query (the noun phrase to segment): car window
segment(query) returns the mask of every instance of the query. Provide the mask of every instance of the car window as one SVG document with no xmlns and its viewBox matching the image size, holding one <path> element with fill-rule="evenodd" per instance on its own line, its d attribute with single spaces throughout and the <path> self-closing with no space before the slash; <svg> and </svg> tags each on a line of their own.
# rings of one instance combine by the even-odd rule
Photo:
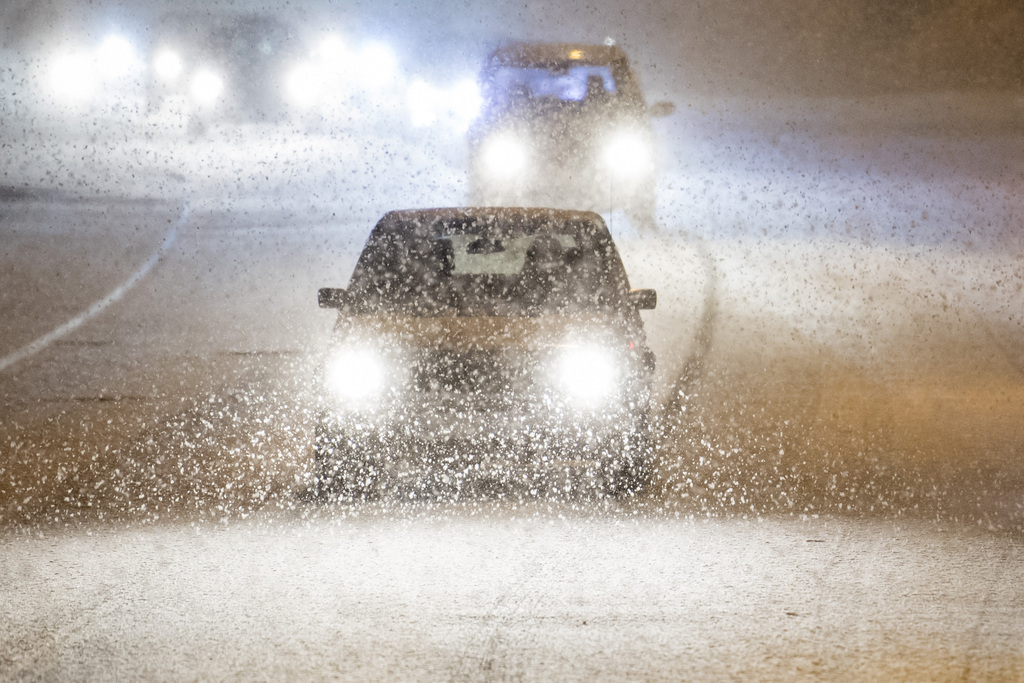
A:
<svg viewBox="0 0 1024 683">
<path fill-rule="evenodd" d="M 453 263 L 451 271 L 453 275 L 518 275 L 523 271 L 530 248 L 538 240 L 535 236 L 501 239 L 482 238 L 474 235 L 454 235 L 449 238 L 452 246 Z M 566 234 L 551 235 L 564 250 L 575 249 L 578 245 L 574 236 Z"/>
<path fill-rule="evenodd" d="M 579 64 L 575 65 L 559 65 L 551 67 L 498 67 L 491 76 L 491 98 L 497 103 L 506 105 L 515 104 L 518 98 L 557 100 L 567 102 L 580 102 L 587 98 L 614 95 L 618 90 L 610 65 Z"/>
<path fill-rule="evenodd" d="M 436 224 L 430 232 L 406 228 L 375 233 L 370 239 L 356 267 L 350 287 L 360 312 L 395 311 L 416 315 L 486 315 L 509 316 L 537 315 L 550 310 L 587 310 L 620 308 L 624 300 L 625 278 L 620 259 L 611 244 L 587 232 L 553 231 L 521 234 L 537 226 L 490 226 L 486 233 L 467 231 L 480 229 L 480 224 L 447 221 Z"/>
</svg>

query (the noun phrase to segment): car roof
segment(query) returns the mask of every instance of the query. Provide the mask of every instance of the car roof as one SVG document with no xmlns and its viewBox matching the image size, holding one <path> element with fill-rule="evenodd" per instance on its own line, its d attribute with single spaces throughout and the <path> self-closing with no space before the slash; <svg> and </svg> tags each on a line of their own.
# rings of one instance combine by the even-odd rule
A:
<svg viewBox="0 0 1024 683">
<path fill-rule="evenodd" d="M 491 54 L 488 61 L 491 66 L 540 66 L 560 64 L 573 61 L 578 61 L 583 64 L 610 64 L 626 60 L 625 52 L 617 46 L 580 44 L 576 43 L 538 43 L 518 42 L 508 44 L 495 49 Z"/>
<path fill-rule="evenodd" d="M 508 220 L 518 222 L 531 222 L 539 220 L 545 220 L 557 223 L 565 221 L 586 221 L 607 230 L 600 214 L 590 211 L 567 210 L 547 208 L 512 207 L 451 207 L 447 208 L 413 209 L 390 211 L 381 218 L 377 225 L 392 225 L 406 223 L 422 224 L 431 223 L 436 220 L 464 219 L 489 220 Z"/>
</svg>

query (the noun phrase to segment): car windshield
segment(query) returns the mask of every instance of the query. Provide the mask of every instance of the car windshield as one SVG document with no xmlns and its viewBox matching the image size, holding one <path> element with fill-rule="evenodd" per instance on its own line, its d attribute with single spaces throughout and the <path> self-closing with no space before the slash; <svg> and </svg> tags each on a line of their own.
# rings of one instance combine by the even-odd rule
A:
<svg viewBox="0 0 1024 683">
<path fill-rule="evenodd" d="M 350 287 L 354 305 L 359 312 L 387 311 L 426 316 L 445 315 L 530 316 L 557 311 L 580 311 L 610 309 L 622 304 L 626 288 L 624 271 L 613 243 L 590 223 L 575 220 L 557 224 L 541 221 L 516 224 L 462 218 L 438 220 L 430 224 L 402 223 L 374 231 L 355 269 Z"/>
<path fill-rule="evenodd" d="M 256 15 L 216 15 L 207 22 L 197 23 L 195 18 L 185 14 L 173 14 L 164 19 L 162 42 L 172 45 L 185 45 L 217 57 L 226 66 L 235 69 L 245 66 L 248 60 L 266 60 L 287 51 L 295 39 L 293 28 L 286 23 L 271 17 Z"/>
<path fill-rule="evenodd" d="M 492 101 L 503 106 L 515 105 L 519 99 L 540 100 L 555 100 L 565 102 L 581 102 L 585 100 L 614 97 L 617 93 L 617 85 L 610 65 L 592 64 L 561 64 L 547 67 L 537 66 L 524 67 L 516 66 L 499 67 L 494 71 L 490 84 Z"/>
</svg>

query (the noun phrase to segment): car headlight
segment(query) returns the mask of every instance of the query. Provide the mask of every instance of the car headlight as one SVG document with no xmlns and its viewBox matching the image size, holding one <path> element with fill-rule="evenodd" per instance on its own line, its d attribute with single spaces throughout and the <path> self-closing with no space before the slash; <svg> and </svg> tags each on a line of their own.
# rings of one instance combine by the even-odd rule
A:
<svg viewBox="0 0 1024 683">
<path fill-rule="evenodd" d="M 288 74 L 286 81 L 286 91 L 290 102 L 295 106 L 303 109 L 307 109 L 316 105 L 327 81 L 319 69 L 311 64 L 302 64 L 293 68 Z"/>
<path fill-rule="evenodd" d="M 93 61 L 89 56 L 83 53 L 61 55 L 53 63 L 50 74 L 50 84 L 56 95 L 68 102 L 81 102 L 85 100 L 91 95 L 96 87 L 96 76 Z"/>
<path fill-rule="evenodd" d="M 559 359 L 556 369 L 558 383 L 562 390 L 578 405 L 589 406 L 600 404 L 614 393 L 619 379 L 617 366 L 610 352 L 601 348 L 589 347 L 569 348 Z"/>
<path fill-rule="evenodd" d="M 489 174 L 500 179 L 510 179 L 520 174 L 526 168 L 528 157 L 526 145 L 508 133 L 491 137 L 485 142 L 481 151 L 482 159 L 484 165 Z"/>
<path fill-rule="evenodd" d="M 478 85 L 471 79 L 465 79 L 449 90 L 449 98 L 451 102 L 451 108 L 457 129 L 464 132 L 471 122 L 478 114 L 483 102 Z"/>
<path fill-rule="evenodd" d="M 140 66 L 134 47 L 126 38 L 118 35 L 108 35 L 98 48 L 96 55 L 96 66 L 100 75 L 107 79 L 116 79 L 124 77 L 130 74 Z"/>
<path fill-rule="evenodd" d="M 361 50 L 354 56 L 354 71 L 353 75 L 359 84 L 367 88 L 376 89 L 382 88 L 390 84 L 396 78 L 398 65 L 394 52 L 389 46 L 382 43 L 375 42 L 363 46 Z"/>
<path fill-rule="evenodd" d="M 204 106 L 213 106 L 221 96 L 224 89 L 224 81 L 218 74 L 209 69 L 202 69 L 197 71 L 192 80 L 190 87 L 190 94 L 197 104 Z"/>
<path fill-rule="evenodd" d="M 371 399 L 381 394 L 385 387 L 385 367 L 380 357 L 372 351 L 348 349 L 335 351 L 329 358 L 324 369 L 324 385 L 331 396 L 346 402 L 352 402 Z"/>
<path fill-rule="evenodd" d="M 617 177 L 624 180 L 637 179 L 650 171 L 652 166 L 652 150 L 647 140 L 638 131 L 622 131 L 611 137 L 607 142 L 604 148 L 603 159 L 608 170 Z"/>
<path fill-rule="evenodd" d="M 153 60 L 153 67 L 155 75 L 161 80 L 169 83 L 178 80 L 184 69 L 184 65 L 182 59 L 178 53 L 170 49 L 165 48 L 156 53 Z"/>
</svg>

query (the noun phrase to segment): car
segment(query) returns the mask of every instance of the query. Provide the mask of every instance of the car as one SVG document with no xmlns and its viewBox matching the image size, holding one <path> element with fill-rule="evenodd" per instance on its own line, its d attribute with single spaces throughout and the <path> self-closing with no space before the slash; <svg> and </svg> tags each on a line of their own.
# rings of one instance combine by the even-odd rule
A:
<svg viewBox="0 0 1024 683">
<path fill-rule="evenodd" d="M 481 481 L 559 491 L 587 488 L 615 495 L 638 494 L 650 480 L 654 445 L 651 423 L 651 391 L 656 359 L 647 344 L 640 310 L 654 309 L 658 297 L 653 289 L 631 289 L 615 244 L 601 216 L 593 212 L 501 207 L 389 211 L 373 228 L 346 288 L 323 288 L 318 291 L 319 306 L 339 310 L 321 377 L 313 451 L 318 494 L 362 499 L 409 483 L 412 491 Z"/>
<path fill-rule="evenodd" d="M 480 80 L 482 111 L 469 130 L 469 202 L 478 205 L 546 205 L 606 212 L 624 208 L 640 233 L 655 233 L 656 163 L 650 117 L 670 114 L 675 106 L 665 101 L 648 108 L 625 53 L 619 46 L 554 43 L 515 43 L 495 49 L 485 61 Z"/>
<path fill-rule="evenodd" d="M 147 100 L 150 114 L 169 113 L 184 119 L 190 133 L 199 133 L 212 122 L 248 123 L 253 122 L 279 122 L 287 116 L 291 105 L 288 98 L 287 80 L 290 68 L 304 55 L 307 49 L 294 25 L 273 15 L 253 12 L 210 11 L 198 16 L 190 13 L 174 12 L 164 15 L 154 28 L 148 58 Z"/>
</svg>

